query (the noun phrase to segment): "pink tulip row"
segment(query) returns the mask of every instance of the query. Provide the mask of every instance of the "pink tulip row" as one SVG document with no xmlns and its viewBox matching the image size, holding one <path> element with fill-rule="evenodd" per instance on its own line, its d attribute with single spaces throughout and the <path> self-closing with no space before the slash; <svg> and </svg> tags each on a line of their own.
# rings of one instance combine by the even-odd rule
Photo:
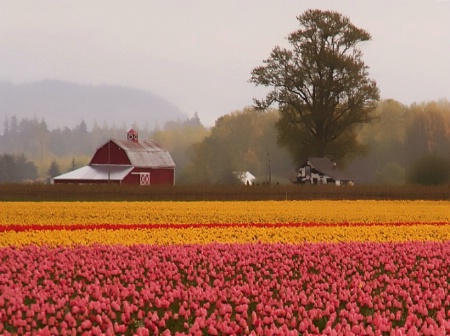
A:
<svg viewBox="0 0 450 336">
<path fill-rule="evenodd" d="M 389 332 L 394 335 L 408 334 L 443 335 L 450 332 L 450 243 L 411 242 L 398 244 L 393 243 L 287 244 L 228 244 L 153 246 L 84 246 L 52 248 L 32 246 L 0 249 L 0 334 L 58 334 L 65 335 L 164 334 L 222 335 L 231 334 L 286 335 L 309 334 L 340 334 L 375 335 Z"/>
</svg>

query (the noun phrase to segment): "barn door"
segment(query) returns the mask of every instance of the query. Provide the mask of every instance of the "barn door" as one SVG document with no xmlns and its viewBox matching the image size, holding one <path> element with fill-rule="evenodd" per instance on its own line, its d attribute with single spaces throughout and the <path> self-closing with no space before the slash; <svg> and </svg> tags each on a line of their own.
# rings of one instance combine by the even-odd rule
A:
<svg viewBox="0 0 450 336">
<path fill-rule="evenodd" d="M 150 173 L 140 173 L 140 185 L 150 185 Z"/>
</svg>

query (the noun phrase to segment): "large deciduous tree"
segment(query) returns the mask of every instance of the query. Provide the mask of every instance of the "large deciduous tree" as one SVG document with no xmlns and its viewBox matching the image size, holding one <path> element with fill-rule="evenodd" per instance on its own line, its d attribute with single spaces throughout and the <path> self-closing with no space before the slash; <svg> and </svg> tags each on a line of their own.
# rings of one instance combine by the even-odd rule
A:
<svg viewBox="0 0 450 336">
<path fill-rule="evenodd" d="M 308 10 L 297 18 L 301 27 L 289 35 L 287 39 L 292 48 L 288 49 L 277 46 L 272 50 L 269 58 L 265 60 L 263 65 L 253 69 L 250 81 L 257 85 L 272 87 L 264 99 L 255 101 L 257 108 L 264 109 L 277 102 L 281 116 L 276 125 L 279 135 L 278 140 L 280 144 L 287 147 L 295 162 L 301 162 L 308 156 L 327 156 L 336 160 L 359 149 L 355 128 L 358 124 L 370 122 L 373 118 L 372 112 L 379 98 L 379 91 L 375 82 L 368 77 L 368 68 L 362 60 L 362 53 L 357 47 L 358 43 L 371 40 L 371 36 L 368 32 L 353 25 L 347 17 L 332 11 Z"/>
</svg>

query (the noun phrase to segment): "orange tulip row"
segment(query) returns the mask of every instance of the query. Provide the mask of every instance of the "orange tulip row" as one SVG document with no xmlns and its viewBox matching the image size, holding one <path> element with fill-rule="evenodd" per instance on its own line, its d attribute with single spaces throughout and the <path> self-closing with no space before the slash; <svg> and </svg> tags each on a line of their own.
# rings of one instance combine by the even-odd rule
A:
<svg viewBox="0 0 450 336">
<path fill-rule="evenodd" d="M 7 225 L 16 224 L 20 225 L 39 224 L 44 225 L 67 224 L 130 224 L 231 223 L 372 223 L 416 222 L 423 223 L 437 222 L 450 223 L 450 201 L 259 201 L 255 202 L 38 202 L 0 202 L 0 225 Z"/>
<path fill-rule="evenodd" d="M 173 244 L 204 244 L 216 242 L 223 243 L 243 243 L 254 242 L 298 244 L 308 242 L 314 243 L 319 242 L 396 242 L 419 241 L 450 241 L 450 224 L 409 224 L 404 225 L 387 225 L 379 224 L 375 225 L 329 226 L 317 225 L 305 226 L 293 224 L 283 225 L 274 224 L 265 226 L 261 225 L 208 225 L 187 227 L 183 226 L 135 228 L 129 224 L 130 228 L 106 229 L 101 226 L 91 226 L 87 229 L 65 230 L 29 230 L 17 231 L 11 230 L 0 232 L 0 246 L 47 245 L 51 246 L 70 245 L 117 244 L 123 245 L 146 244 L 166 245 Z"/>
<path fill-rule="evenodd" d="M 450 202 L 352 201 L 302 201 L 270 202 L 133 202 L 129 203 L 112 202 L 108 203 L 86 202 L 0 203 L 0 246 L 21 246 L 33 244 L 55 246 L 66 245 L 119 244 L 123 245 L 144 244 L 166 245 L 171 244 L 239 243 L 257 242 L 297 244 L 307 242 L 392 242 L 419 241 L 450 241 Z"/>
</svg>

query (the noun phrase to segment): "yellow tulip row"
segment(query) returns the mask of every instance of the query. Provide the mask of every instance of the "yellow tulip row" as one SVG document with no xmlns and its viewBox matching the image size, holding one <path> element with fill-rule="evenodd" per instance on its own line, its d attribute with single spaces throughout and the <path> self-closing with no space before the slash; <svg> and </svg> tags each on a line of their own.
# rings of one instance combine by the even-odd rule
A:
<svg viewBox="0 0 450 336">
<path fill-rule="evenodd" d="M 155 244 L 159 245 L 180 244 L 206 244 L 215 242 L 222 243 L 246 243 L 253 242 L 297 244 L 301 243 L 334 242 L 396 242 L 419 241 L 450 241 L 450 225 L 434 225 L 420 224 L 395 226 L 385 225 L 363 226 L 317 226 L 307 227 L 293 226 L 251 227 L 237 227 L 233 226 L 222 228 L 218 227 L 154 229 L 131 229 L 109 230 L 105 229 L 91 230 L 56 230 L 24 231 L 20 232 L 8 231 L 0 233 L 0 247 L 31 245 L 29 244 L 55 246 L 106 244 L 132 245 L 137 244 Z"/>
<path fill-rule="evenodd" d="M 429 223 L 433 222 L 450 223 L 450 201 L 266 201 L 244 202 L 209 202 L 204 202 L 0 202 L 0 225 L 16 224 L 21 225 L 38 224 L 43 225 L 66 224 L 139 224 L 226 223 L 343 223 L 391 223 L 400 222 Z"/>
</svg>

